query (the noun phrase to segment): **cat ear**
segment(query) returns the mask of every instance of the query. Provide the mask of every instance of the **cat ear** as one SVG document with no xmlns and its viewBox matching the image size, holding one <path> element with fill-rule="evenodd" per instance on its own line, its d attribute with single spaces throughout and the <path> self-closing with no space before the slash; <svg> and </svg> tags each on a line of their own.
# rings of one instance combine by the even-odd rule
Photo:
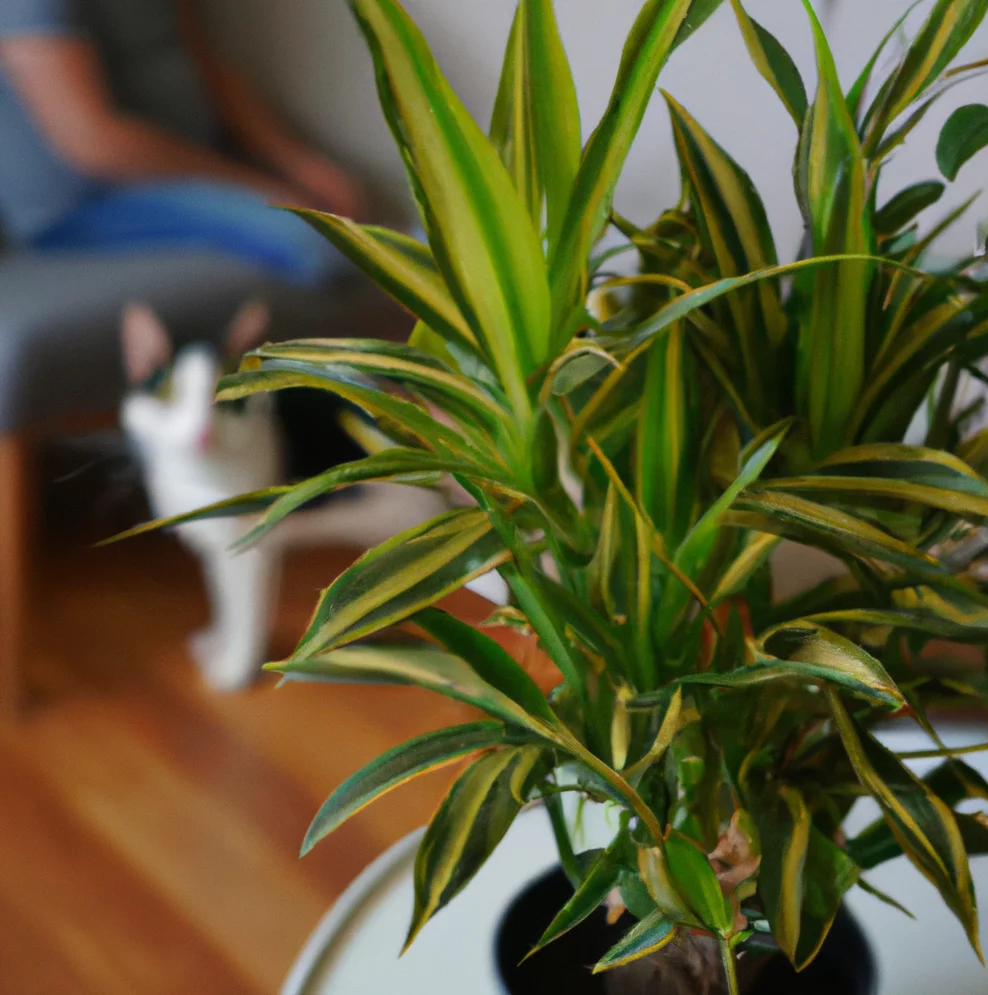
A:
<svg viewBox="0 0 988 995">
<path fill-rule="evenodd" d="M 144 303 L 131 303 L 124 307 L 121 323 L 121 344 L 124 367 L 128 382 L 133 385 L 143 384 L 156 372 L 169 365 L 172 359 L 173 348 L 167 329 L 151 308 Z"/>
<path fill-rule="evenodd" d="M 270 308 L 262 301 L 255 299 L 247 302 L 239 309 L 230 324 L 226 337 L 226 350 L 229 357 L 238 359 L 244 354 L 261 343 L 268 329 L 271 317 Z"/>
</svg>

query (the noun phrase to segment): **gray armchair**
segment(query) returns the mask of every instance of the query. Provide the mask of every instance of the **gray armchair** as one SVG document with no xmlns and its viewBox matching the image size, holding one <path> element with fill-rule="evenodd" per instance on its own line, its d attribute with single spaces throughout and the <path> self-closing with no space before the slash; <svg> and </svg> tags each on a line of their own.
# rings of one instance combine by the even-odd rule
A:
<svg viewBox="0 0 988 995">
<path fill-rule="evenodd" d="M 275 284 L 256 268 L 223 255 L 169 251 L 143 255 L 13 253 L 0 256 L 0 718 L 16 713 L 20 679 L 30 637 L 30 595 L 40 489 L 36 474 L 36 450 L 46 436 L 76 432 L 114 421 L 123 386 L 117 327 L 122 306 L 129 301 L 147 301 L 160 312 L 179 341 L 218 337 L 232 313 L 247 297 L 260 296 L 273 308 L 272 338 L 399 334 L 406 327 L 400 312 L 365 283 L 350 283 L 317 294 Z"/>
</svg>

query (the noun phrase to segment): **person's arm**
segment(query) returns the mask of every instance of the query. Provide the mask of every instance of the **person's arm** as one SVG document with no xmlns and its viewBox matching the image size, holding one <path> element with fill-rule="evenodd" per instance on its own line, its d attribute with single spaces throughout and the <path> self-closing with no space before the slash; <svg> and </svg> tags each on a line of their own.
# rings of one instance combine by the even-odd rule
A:
<svg viewBox="0 0 988 995">
<path fill-rule="evenodd" d="M 198 177 L 247 185 L 269 199 L 287 201 L 298 200 L 291 188 L 258 171 L 173 135 L 137 117 L 122 113 L 115 106 L 96 47 L 81 37 L 36 35 L 0 37 L 0 64 L 39 127 L 55 149 L 79 171 L 95 178 L 118 182 L 159 177 Z"/>
<path fill-rule="evenodd" d="M 316 198 L 322 206 L 342 215 L 360 220 L 364 212 L 364 193 L 359 183 L 343 169 L 296 135 L 271 107 L 255 87 L 210 44 L 198 15 L 194 0 L 181 0 L 184 33 L 201 72 L 226 124 L 246 152 Z"/>
</svg>

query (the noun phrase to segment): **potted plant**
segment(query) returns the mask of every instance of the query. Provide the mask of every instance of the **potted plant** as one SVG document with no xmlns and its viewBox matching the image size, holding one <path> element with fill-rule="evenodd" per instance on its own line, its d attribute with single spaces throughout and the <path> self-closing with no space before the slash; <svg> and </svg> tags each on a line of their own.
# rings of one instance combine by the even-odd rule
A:
<svg viewBox="0 0 988 995">
<path fill-rule="evenodd" d="M 642 271 L 633 279 L 606 276 L 608 254 L 593 256 L 625 158 L 667 56 L 716 10 L 720 0 L 647 0 L 630 34 L 609 107 L 584 148 L 574 86 L 549 0 L 520 0 L 489 136 L 466 113 L 398 0 L 350 0 L 374 58 L 381 101 L 404 161 L 430 243 L 316 212 L 299 212 L 420 319 L 409 345 L 367 340 L 297 342 L 260 348 L 221 387 L 221 399 L 298 386 L 327 388 L 370 414 L 389 446 L 296 487 L 253 494 L 204 513 L 264 511 L 251 542 L 319 493 L 373 479 L 427 486 L 449 474 L 474 500 L 369 552 L 325 590 L 295 654 L 271 668 L 292 680 L 413 683 L 472 705 L 486 717 L 416 739 L 386 754 L 339 786 L 319 812 L 304 843 L 308 850 L 375 797 L 443 764 L 465 764 L 423 837 L 415 867 L 415 907 L 408 942 L 470 882 L 526 804 L 542 802 L 551 820 L 569 889 L 534 943 L 540 951 L 607 906 L 617 932 L 594 968 L 635 992 L 642 961 L 663 980 L 644 990 L 737 993 L 770 954 L 803 970 L 823 948 L 847 892 L 871 866 L 902 852 L 934 883 L 977 949 L 979 929 L 967 855 L 988 851 L 988 824 L 954 809 L 965 797 L 988 797 L 988 784 L 937 741 L 924 709 L 943 684 L 913 669 L 915 654 L 931 636 L 986 642 L 988 602 L 973 575 L 971 541 L 988 508 L 982 441 L 959 443 L 951 406 L 961 372 L 976 361 L 986 316 L 984 288 L 963 268 L 922 276 L 906 224 L 935 191 L 913 189 L 876 211 L 875 181 L 883 159 L 923 112 L 958 51 L 988 10 L 986 0 L 944 0 L 863 116 L 859 111 L 877 56 L 849 98 L 840 91 L 828 46 L 808 3 L 821 66 L 819 92 L 811 102 L 782 46 L 731 1 L 756 63 L 788 105 L 801 129 L 798 183 L 812 236 L 802 260 L 779 267 L 761 205 L 747 177 L 677 104 L 670 101 L 684 174 L 685 200 L 647 230 L 614 218 L 642 256 Z M 556 676 L 548 696 L 497 640 L 434 607 L 446 595 L 491 569 L 500 572 L 513 597 L 492 621 L 533 634 Z M 847 564 L 847 578 L 783 604 L 773 600 L 768 558 L 781 535 L 830 552 Z M 877 722 L 904 715 L 926 728 L 945 762 L 922 781 L 873 735 Z M 617 812 L 617 832 L 604 849 L 576 854 L 561 798 L 574 793 Z M 841 832 L 847 812 L 862 794 L 877 800 L 883 819 L 852 840 Z M 926 446 L 902 446 L 912 414 L 932 387 L 937 399 Z M 970 126 L 954 126 L 954 159 L 957 165 L 978 141 Z M 952 681 L 951 692 L 978 698 L 978 688 Z M 627 301 L 612 298 L 621 283 L 634 287 Z M 549 987 L 571 990 L 558 973 Z"/>
</svg>

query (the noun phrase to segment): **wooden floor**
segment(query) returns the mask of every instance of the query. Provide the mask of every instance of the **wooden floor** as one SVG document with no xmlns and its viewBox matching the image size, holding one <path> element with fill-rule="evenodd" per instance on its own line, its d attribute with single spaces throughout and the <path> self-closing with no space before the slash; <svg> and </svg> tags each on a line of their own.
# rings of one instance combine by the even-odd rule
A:
<svg viewBox="0 0 988 995">
<path fill-rule="evenodd" d="M 0 993 L 10 995 L 272 995 L 307 936 L 334 899 L 375 855 L 430 816 L 449 774 L 431 775 L 372 806 L 301 862 L 296 854 L 308 822 L 329 791 L 360 765 L 404 738 L 464 717 L 461 706 L 405 689 L 261 685 L 245 693 L 217 697 L 204 689 L 183 649 L 186 636 L 205 622 L 206 608 L 195 566 L 169 539 L 154 537 L 106 550 L 71 548 L 49 553 L 43 563 L 26 713 L 19 726 L 0 730 Z M 289 653 L 313 606 L 316 593 L 348 562 L 345 553 L 309 553 L 289 563 L 275 652 Z M 477 607 L 460 601 L 466 615 Z"/>
</svg>

